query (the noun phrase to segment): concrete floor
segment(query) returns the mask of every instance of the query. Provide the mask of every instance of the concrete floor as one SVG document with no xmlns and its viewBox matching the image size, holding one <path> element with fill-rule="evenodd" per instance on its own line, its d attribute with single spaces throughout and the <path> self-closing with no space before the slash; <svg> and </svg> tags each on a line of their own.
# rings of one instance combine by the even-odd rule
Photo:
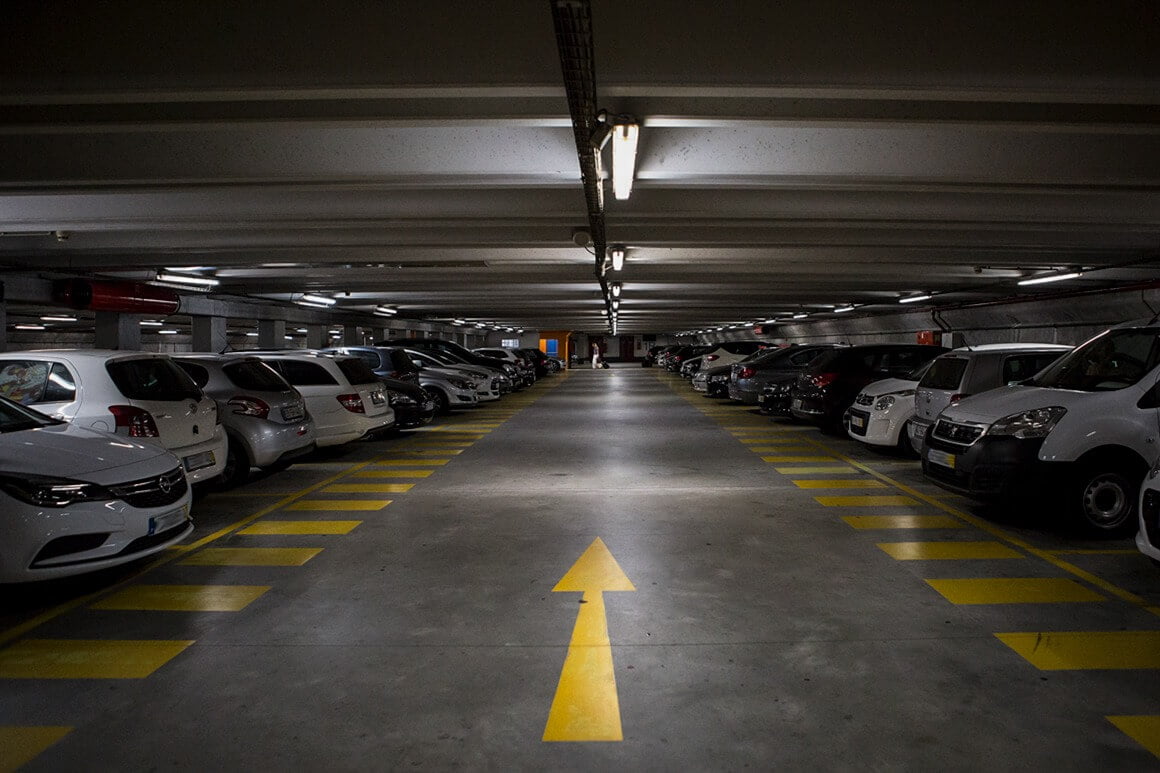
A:
<svg viewBox="0 0 1160 773">
<path fill-rule="evenodd" d="M 366 442 L 196 503 L 197 534 L 157 565 L 33 588 L 0 588 L 0 771 L 28 760 L 27 770 L 386 770 L 390 769 L 781 770 L 1160 770 L 1160 575 L 1127 541 L 1085 543 L 1055 529 L 1051 513 L 991 514 L 924 483 L 915 463 L 693 394 L 682 380 L 654 370 L 622 367 L 606 371 L 577 370 L 405 438 Z M 552 589 L 598 538 L 635 589 L 588 593 Z M 543 741 L 558 685 L 570 696 L 586 695 L 597 729 L 583 716 L 561 731 L 580 737 L 621 730 L 622 740 Z M 600 599 L 605 608 L 615 684 L 583 658 L 602 658 Z M 898 559 L 935 550 L 982 550 L 990 558 Z M 250 589 L 232 611 L 172 611 L 235 597 L 241 585 Z M 948 547 L 897 547 L 887 543 L 953 543 Z M 364 489 L 389 484 L 415 484 L 409 491 Z M 1090 637 L 1045 636 L 1054 632 L 1095 632 Z"/>
</svg>

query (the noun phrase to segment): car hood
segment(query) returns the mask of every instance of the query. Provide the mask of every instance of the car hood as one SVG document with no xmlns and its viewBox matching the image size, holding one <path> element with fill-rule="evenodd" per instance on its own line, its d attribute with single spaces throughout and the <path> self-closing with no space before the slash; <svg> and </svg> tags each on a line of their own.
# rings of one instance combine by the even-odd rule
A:
<svg viewBox="0 0 1160 773">
<path fill-rule="evenodd" d="M 167 472 L 180 464 L 177 458 L 159 446 L 138 443 L 130 438 L 64 424 L 0 434 L 0 472 L 7 474 L 27 474 L 46 475 L 85 480 L 102 484 L 114 484 Z M 122 468 L 140 467 L 134 471 Z"/>
<path fill-rule="evenodd" d="M 873 382 L 862 389 L 861 393 L 872 397 L 876 397 L 893 393 L 909 390 L 914 390 L 917 385 L 918 381 L 893 378 L 889 378 Z"/>
<path fill-rule="evenodd" d="M 1085 392 L 1025 386 L 1004 386 L 967 398 L 944 409 L 941 415 L 953 421 L 989 424 L 1001 418 L 1024 411 L 1049 406 L 1061 406 L 1070 410 L 1085 410 L 1094 403 L 1115 395 L 1119 392 Z"/>
</svg>

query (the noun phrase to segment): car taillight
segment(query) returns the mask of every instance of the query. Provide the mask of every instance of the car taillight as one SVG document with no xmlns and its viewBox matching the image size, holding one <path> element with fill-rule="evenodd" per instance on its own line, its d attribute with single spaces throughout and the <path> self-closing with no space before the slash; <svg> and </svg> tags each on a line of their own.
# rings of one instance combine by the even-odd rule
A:
<svg viewBox="0 0 1160 773">
<path fill-rule="evenodd" d="M 337 399 L 344 408 L 349 411 L 355 413 L 365 413 L 365 408 L 362 400 L 359 394 L 345 394 L 337 396 Z"/>
<path fill-rule="evenodd" d="M 232 413 L 239 415 L 250 416 L 265 419 L 269 417 L 269 405 L 265 402 L 257 398 L 245 396 L 237 396 L 230 399 L 227 404 L 232 407 Z"/>
<path fill-rule="evenodd" d="M 832 372 L 816 373 L 808 378 L 815 388 L 823 388 L 829 385 L 838 377 L 838 373 Z"/>
<path fill-rule="evenodd" d="M 159 437 L 159 432 L 155 420 L 148 411 L 134 406 L 126 405 L 111 405 L 108 410 L 114 415 L 116 433 L 136 438 Z"/>
<path fill-rule="evenodd" d="M 969 396 L 968 394 L 955 394 L 950 397 L 950 403 L 953 404 Z"/>
<path fill-rule="evenodd" d="M 714 361 L 717 359 L 719 359 L 719 355 L 713 354 L 709 354 L 711 355 L 707 355 L 703 358 L 707 361 Z"/>
<path fill-rule="evenodd" d="M 740 369 L 738 373 L 738 378 L 744 379 L 751 378 L 756 374 L 756 370 L 751 367 L 747 366 Z"/>
</svg>

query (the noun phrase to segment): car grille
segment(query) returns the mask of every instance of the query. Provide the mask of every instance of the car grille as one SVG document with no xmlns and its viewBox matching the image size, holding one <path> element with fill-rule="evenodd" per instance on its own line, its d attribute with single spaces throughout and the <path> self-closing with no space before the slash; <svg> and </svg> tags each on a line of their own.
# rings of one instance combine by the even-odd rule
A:
<svg viewBox="0 0 1160 773">
<path fill-rule="evenodd" d="M 116 497 L 135 507 L 144 508 L 161 507 L 178 501 L 185 495 L 188 485 L 182 467 L 177 467 L 165 474 L 107 488 Z"/>
<path fill-rule="evenodd" d="M 869 406 L 874 402 L 874 398 L 870 395 L 864 393 L 860 393 L 855 400 L 855 404 L 863 406 Z"/>
<path fill-rule="evenodd" d="M 984 431 L 983 427 L 958 423 L 943 419 L 939 419 L 936 423 L 932 434 L 935 438 L 958 445 L 967 446 L 971 445 L 981 437 Z"/>
</svg>

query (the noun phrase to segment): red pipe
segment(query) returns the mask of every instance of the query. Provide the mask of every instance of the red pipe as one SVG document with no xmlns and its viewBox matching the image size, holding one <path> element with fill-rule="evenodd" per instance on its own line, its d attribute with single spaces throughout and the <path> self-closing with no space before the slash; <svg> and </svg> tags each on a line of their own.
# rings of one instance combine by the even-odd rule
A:
<svg viewBox="0 0 1160 773">
<path fill-rule="evenodd" d="M 57 302 L 77 310 L 110 311 L 114 312 L 168 315 L 176 313 L 180 306 L 180 296 L 172 290 L 141 283 L 122 281 L 99 281 L 75 279 L 54 282 L 53 297 Z"/>
</svg>

